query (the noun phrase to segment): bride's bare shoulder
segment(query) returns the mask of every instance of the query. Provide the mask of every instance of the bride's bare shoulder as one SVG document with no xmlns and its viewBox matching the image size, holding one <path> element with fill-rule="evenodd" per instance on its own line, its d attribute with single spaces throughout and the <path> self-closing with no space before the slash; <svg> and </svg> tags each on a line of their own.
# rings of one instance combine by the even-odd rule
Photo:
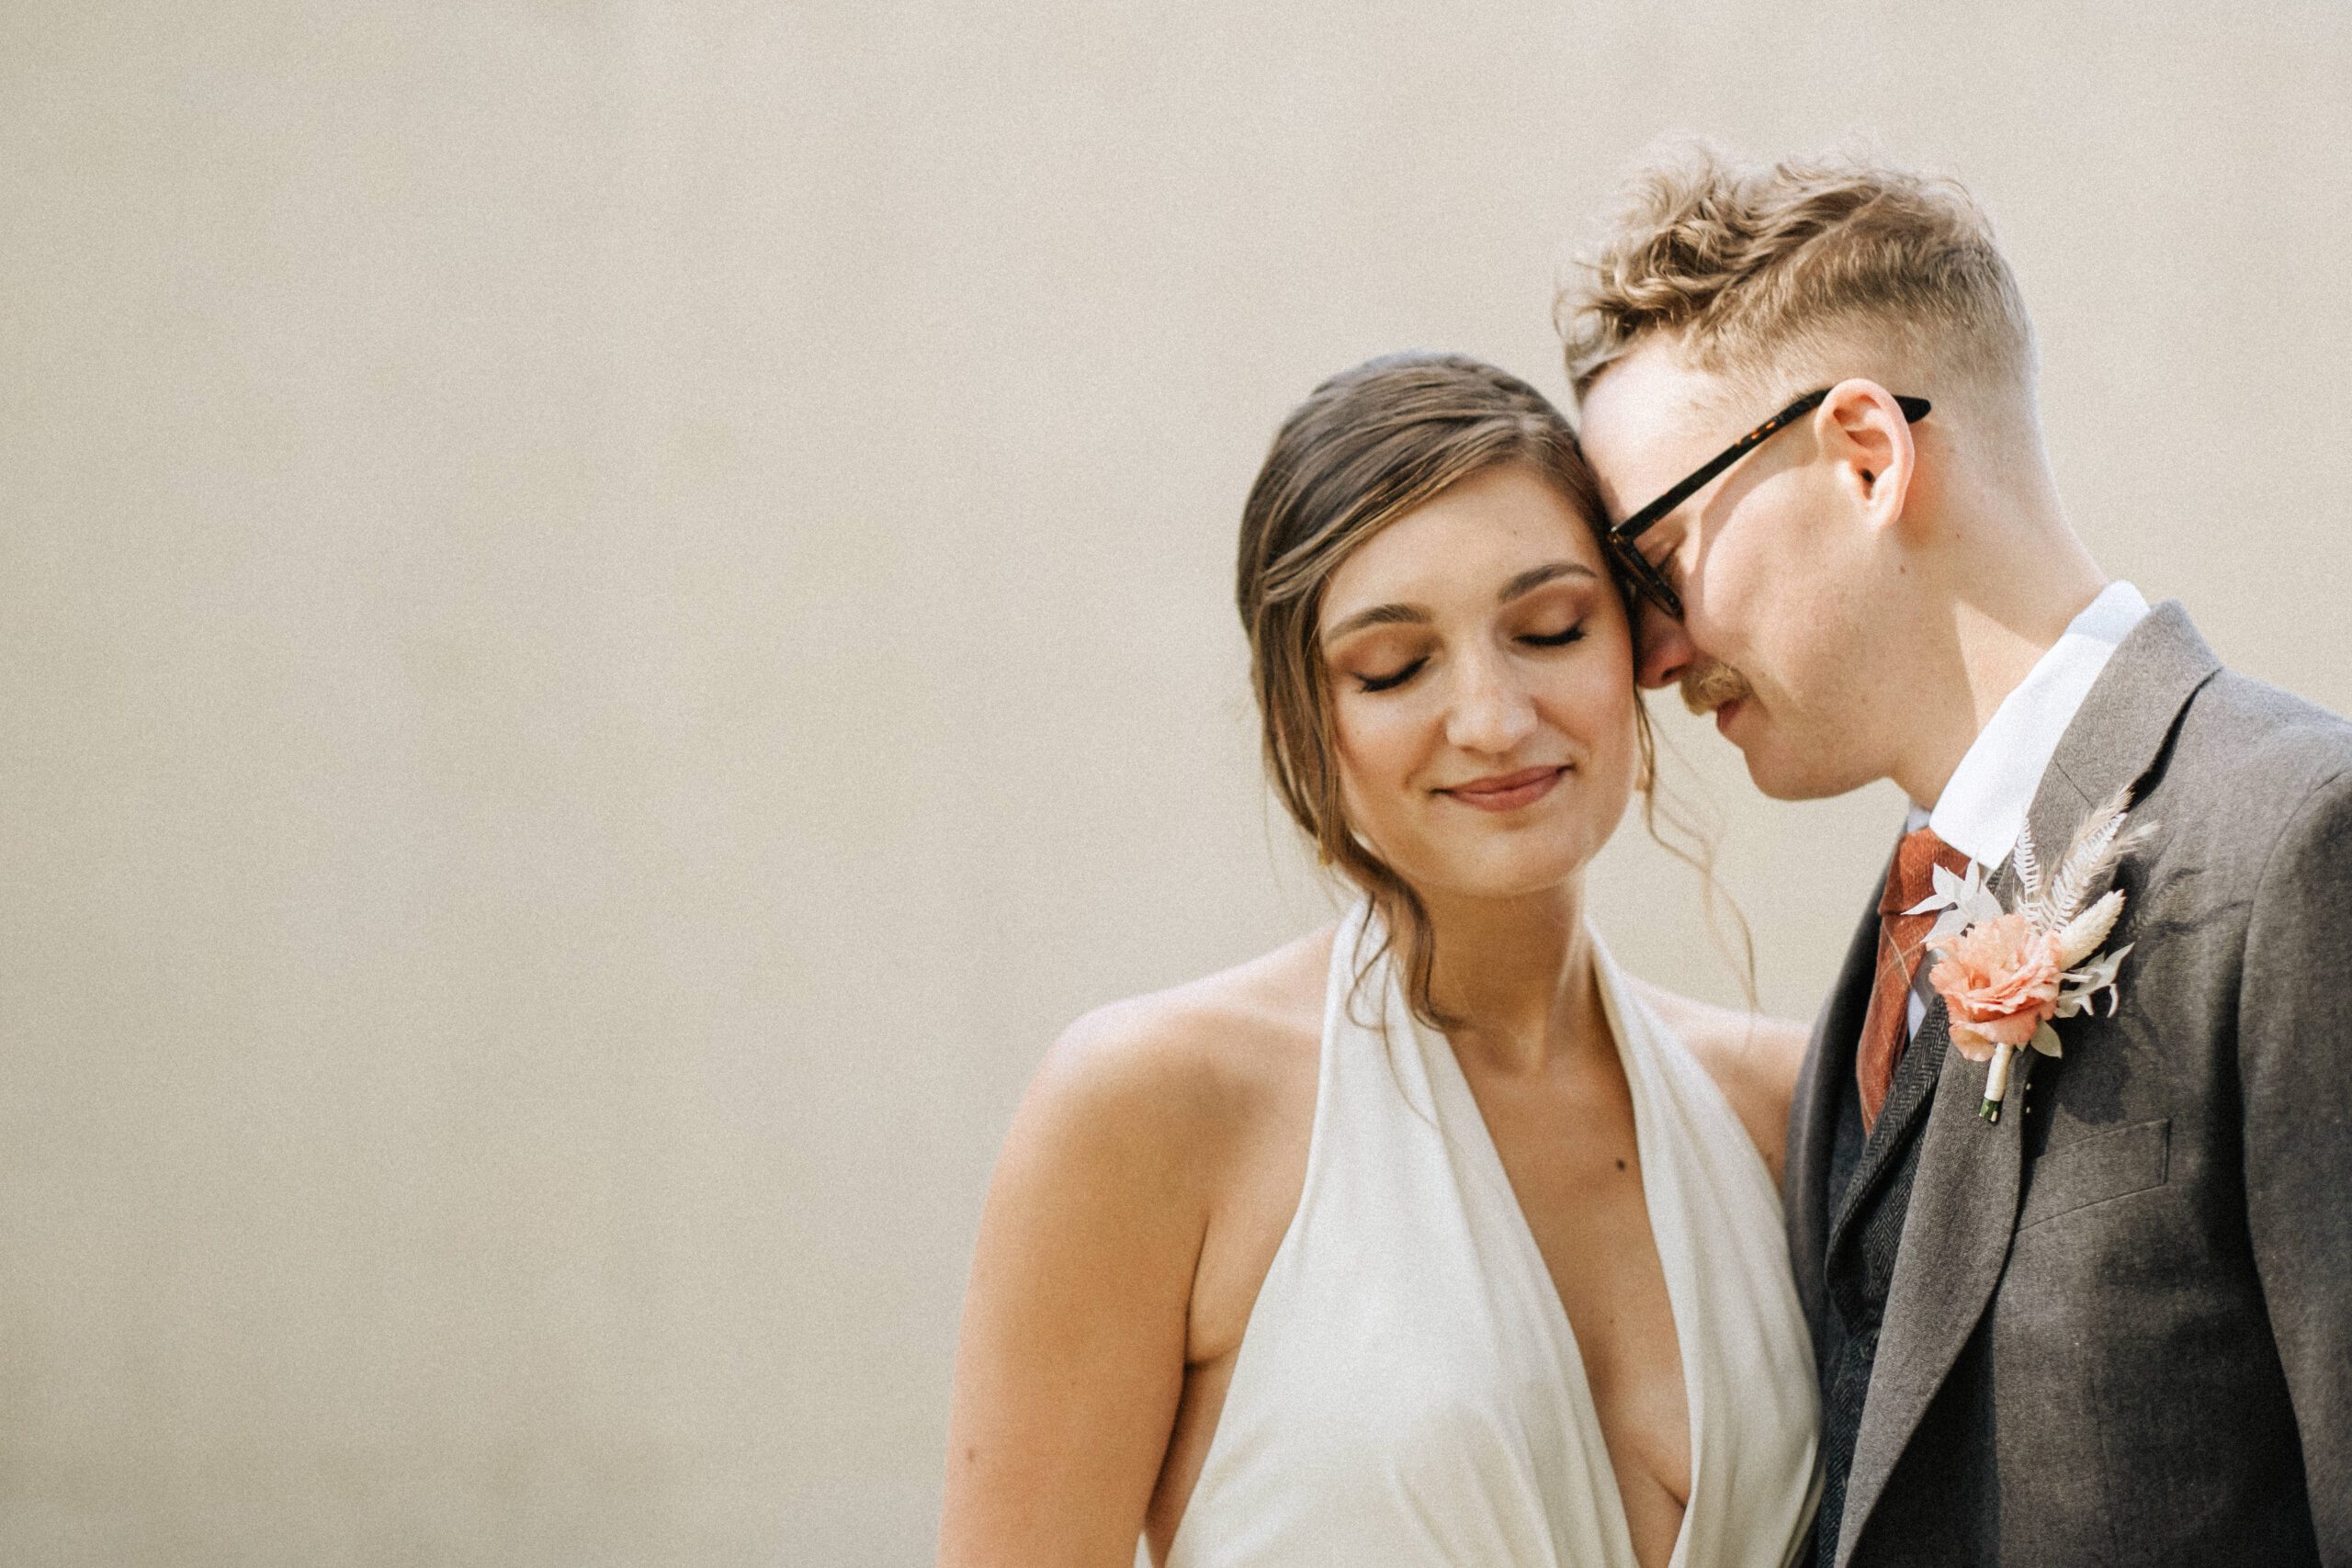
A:
<svg viewBox="0 0 2352 1568">
<path fill-rule="evenodd" d="M 1311 1094 L 1333 930 L 1326 927 L 1242 964 L 1167 989 L 1114 1002 L 1088 1012 L 1068 1027 L 1046 1052 L 1031 1089 L 1031 1100 L 1046 1099 L 1069 1112 L 1150 1125 L 1179 1139 L 1233 1123 L 1235 1116 L 1260 1109 L 1266 1098 L 1295 1088 L 1303 1070 Z"/>
<path fill-rule="evenodd" d="M 1628 976 L 1631 990 L 1681 1040 L 1714 1080 L 1750 1134 L 1776 1181 L 1781 1177 L 1790 1103 L 1810 1034 L 1807 1025 L 1781 1019 L 1715 1006 Z"/>
</svg>

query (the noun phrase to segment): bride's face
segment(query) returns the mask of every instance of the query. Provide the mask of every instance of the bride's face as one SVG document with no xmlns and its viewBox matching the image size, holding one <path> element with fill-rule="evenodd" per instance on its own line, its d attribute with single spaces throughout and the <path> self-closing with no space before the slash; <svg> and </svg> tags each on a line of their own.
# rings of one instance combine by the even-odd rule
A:
<svg viewBox="0 0 2352 1568">
<path fill-rule="evenodd" d="M 1590 527 L 1564 496 L 1532 468 L 1513 464 L 1480 472 L 1388 525 L 1342 561 L 1326 588 L 1317 628 L 1332 709 L 1343 795 L 1351 825 L 1382 859 L 1423 894 L 1516 898 L 1573 879 L 1606 840 L 1628 805 L 1637 764 L 1633 653 L 1628 620 Z"/>
</svg>

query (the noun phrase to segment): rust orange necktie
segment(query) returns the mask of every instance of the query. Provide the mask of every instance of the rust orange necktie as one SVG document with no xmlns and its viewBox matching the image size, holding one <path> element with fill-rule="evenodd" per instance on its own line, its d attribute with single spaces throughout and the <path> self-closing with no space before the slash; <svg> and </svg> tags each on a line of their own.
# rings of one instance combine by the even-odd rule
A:
<svg viewBox="0 0 2352 1568">
<path fill-rule="evenodd" d="M 1925 827 L 1906 834 L 1900 841 L 1879 907 L 1880 924 L 1873 987 L 1857 1050 L 1856 1073 L 1865 1132 L 1873 1127 L 1883 1109 L 1908 1035 L 1907 1001 L 1924 954 L 1922 942 L 1937 919 L 1933 913 L 1905 914 L 1933 892 L 1932 869 L 1939 864 L 1956 874 L 1964 871 L 1969 859 Z"/>
</svg>

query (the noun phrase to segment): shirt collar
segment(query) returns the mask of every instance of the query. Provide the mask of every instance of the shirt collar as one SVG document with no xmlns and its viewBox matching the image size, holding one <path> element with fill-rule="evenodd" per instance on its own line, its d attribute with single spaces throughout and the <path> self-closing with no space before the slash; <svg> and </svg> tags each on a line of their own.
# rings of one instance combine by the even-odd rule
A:
<svg viewBox="0 0 2352 1568">
<path fill-rule="evenodd" d="M 2077 616 L 1994 713 L 1959 763 L 1932 810 L 1913 806 L 1905 830 L 1929 825 L 1940 839 L 1986 868 L 1998 866 L 2012 852 L 2043 775 L 2065 731 L 2120 642 L 2149 614 L 2149 604 L 2132 583 L 2120 580 L 2109 584 Z"/>
</svg>

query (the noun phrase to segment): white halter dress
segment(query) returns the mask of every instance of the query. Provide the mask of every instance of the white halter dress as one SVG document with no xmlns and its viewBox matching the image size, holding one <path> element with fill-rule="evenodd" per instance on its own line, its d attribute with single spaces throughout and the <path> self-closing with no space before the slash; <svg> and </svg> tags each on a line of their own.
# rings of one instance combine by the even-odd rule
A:
<svg viewBox="0 0 2352 1568">
<path fill-rule="evenodd" d="M 1361 903 L 1340 929 L 1329 974 L 1315 1117 L 1301 1201 L 1253 1305 L 1211 1447 L 1167 1558 L 1166 1567 L 1636 1568 L 1622 1501 L 1570 1324 L 1449 1043 L 1411 1017 L 1389 956 L 1357 983 L 1357 967 L 1382 942 L 1379 920 Z M 1691 1493 L 1670 1568 L 1782 1568 L 1800 1544 L 1815 1500 L 1816 1390 L 1810 1342 L 1790 1275 L 1778 1193 L 1745 1130 L 1705 1070 L 1627 987 L 1595 936 L 1601 992 L 1631 1090 L 1645 1196 L 1680 1344 L 1692 1447 Z"/>
</svg>

